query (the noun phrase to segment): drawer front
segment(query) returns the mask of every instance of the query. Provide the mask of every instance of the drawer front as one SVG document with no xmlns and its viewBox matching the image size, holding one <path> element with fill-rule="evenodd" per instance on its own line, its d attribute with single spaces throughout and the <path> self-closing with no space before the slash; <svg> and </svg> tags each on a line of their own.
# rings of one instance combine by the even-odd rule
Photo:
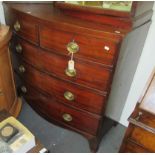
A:
<svg viewBox="0 0 155 155">
<path fill-rule="evenodd" d="M 99 39 L 91 36 L 87 36 L 81 35 L 76 34 L 63 31 L 54 29 L 50 29 L 45 27 L 41 27 L 40 30 L 40 46 L 47 49 L 52 49 L 56 50 L 56 51 L 67 55 L 68 54 L 67 45 L 74 40 L 75 44 L 76 42 L 79 47 L 79 51 L 74 54 L 75 56 L 87 59 L 89 59 L 96 62 L 102 63 L 108 65 L 113 66 L 116 56 L 118 49 L 118 44 L 110 40 L 103 39 Z"/>
<path fill-rule="evenodd" d="M 126 143 L 125 141 L 124 147 L 122 151 L 122 153 L 149 153 L 149 151 L 138 145 L 129 141 L 127 141 Z"/>
<path fill-rule="evenodd" d="M 9 24 L 12 28 L 13 30 L 16 34 L 30 42 L 35 43 L 33 44 L 38 44 L 39 39 L 38 36 L 38 24 L 34 21 L 36 20 L 31 19 L 31 16 L 25 15 L 21 13 L 18 13 L 14 11 L 12 11 L 10 15 L 10 17 L 7 22 L 7 24 Z"/>
<path fill-rule="evenodd" d="M 50 120 L 54 120 L 67 126 L 67 127 L 69 126 L 89 133 L 92 134 L 96 135 L 97 131 L 98 128 L 100 123 L 100 119 L 93 116 L 85 113 L 68 107 L 56 101 L 52 98 L 41 94 L 36 91 L 31 87 L 28 85 L 26 85 L 27 89 L 27 94 L 26 92 L 25 96 L 29 104 L 35 109 L 40 111 L 44 116 L 49 118 Z"/>
<path fill-rule="evenodd" d="M 132 132 L 129 138 L 133 140 L 137 143 L 141 145 L 152 152 L 155 152 L 155 134 L 154 134 L 143 129 L 138 127 L 134 127 Z"/>
<path fill-rule="evenodd" d="M 85 88 L 72 84 L 68 82 L 65 82 L 61 80 L 48 75 L 37 70 L 23 62 L 23 65 L 25 69 L 25 71 L 24 73 L 20 73 L 22 74 L 24 79 L 34 87 L 39 89 L 51 95 L 52 96 L 56 97 L 58 101 L 64 102 L 66 104 L 91 112 L 98 114 L 101 114 L 103 109 L 104 109 L 105 103 L 105 99 L 106 97 L 95 93 Z"/>
<path fill-rule="evenodd" d="M 19 44 L 22 48 L 22 53 L 20 54 L 24 60 L 42 70 L 46 71 L 57 76 L 73 82 L 75 82 L 84 86 L 90 87 L 101 91 L 107 91 L 109 87 L 109 85 L 111 81 L 112 71 L 108 69 L 107 69 L 101 65 L 100 65 L 93 63 L 82 61 L 78 59 L 75 59 L 75 63 L 76 75 L 73 77 L 68 76 L 65 72 L 66 69 L 68 65 L 69 55 L 68 57 L 47 52 L 33 46 L 23 41 L 19 40 L 15 43 L 15 51 Z"/>
</svg>

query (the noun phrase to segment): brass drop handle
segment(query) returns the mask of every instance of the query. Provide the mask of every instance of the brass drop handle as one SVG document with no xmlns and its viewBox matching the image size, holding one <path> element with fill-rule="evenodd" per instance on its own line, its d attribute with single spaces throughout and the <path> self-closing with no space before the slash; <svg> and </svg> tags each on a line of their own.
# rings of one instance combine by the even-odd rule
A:
<svg viewBox="0 0 155 155">
<path fill-rule="evenodd" d="M 137 117 L 135 119 L 136 121 L 140 121 L 139 120 L 143 113 L 141 112 L 139 112 Z"/>
<path fill-rule="evenodd" d="M 71 122 L 73 119 L 71 115 L 66 113 L 62 115 L 64 121 L 69 122 Z"/>
<path fill-rule="evenodd" d="M 18 68 L 20 73 L 24 73 L 26 70 L 24 66 L 22 65 L 20 65 L 19 68 Z"/>
<path fill-rule="evenodd" d="M 16 47 L 16 52 L 18 53 L 22 53 L 22 46 L 20 44 L 16 45 L 15 49 Z"/>
<path fill-rule="evenodd" d="M 68 67 L 65 71 L 65 74 L 70 77 L 75 77 L 76 75 L 76 70 L 75 69 L 73 70 L 69 70 Z"/>
<path fill-rule="evenodd" d="M 68 91 L 67 90 L 64 94 L 64 98 L 69 101 L 73 101 L 75 99 L 74 94 Z"/>
<path fill-rule="evenodd" d="M 19 31 L 21 27 L 19 21 L 16 21 L 14 25 L 15 32 L 16 30 L 18 32 Z"/>
<path fill-rule="evenodd" d="M 24 85 L 23 87 L 22 85 L 21 90 L 23 93 L 27 93 L 27 89 Z"/>
<path fill-rule="evenodd" d="M 70 53 L 75 53 L 79 51 L 79 45 L 75 42 L 73 41 L 67 44 L 67 49 L 69 52 Z"/>
</svg>

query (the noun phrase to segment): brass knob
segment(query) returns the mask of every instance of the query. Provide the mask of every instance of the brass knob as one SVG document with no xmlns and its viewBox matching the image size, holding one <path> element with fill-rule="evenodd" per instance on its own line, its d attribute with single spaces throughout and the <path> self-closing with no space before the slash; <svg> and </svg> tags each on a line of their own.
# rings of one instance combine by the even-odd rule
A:
<svg viewBox="0 0 155 155">
<path fill-rule="evenodd" d="M 64 115 L 62 116 L 64 120 L 64 121 L 69 122 L 73 121 L 72 120 L 72 116 L 70 114 L 64 113 L 66 114 L 62 114 Z"/>
<path fill-rule="evenodd" d="M 15 22 L 14 27 L 15 31 L 19 31 L 21 27 L 19 22 L 17 20 L 16 23 Z"/>
<path fill-rule="evenodd" d="M 23 87 L 22 85 L 21 90 L 23 93 L 27 93 L 27 89 L 24 85 Z"/>
<path fill-rule="evenodd" d="M 67 44 L 67 49 L 69 52 L 70 53 L 75 53 L 79 51 L 79 45 L 75 42 L 73 41 Z"/>
<path fill-rule="evenodd" d="M 26 70 L 24 66 L 22 65 L 20 65 L 18 69 L 19 69 L 19 72 L 24 73 Z"/>
<path fill-rule="evenodd" d="M 68 91 L 67 90 L 64 94 L 65 99 L 69 101 L 73 101 L 75 99 L 74 94 Z"/>
<path fill-rule="evenodd" d="M 22 53 L 22 47 L 19 43 L 15 48 L 16 48 L 16 52 L 18 53 Z"/>
<path fill-rule="evenodd" d="M 68 67 L 65 71 L 65 74 L 70 77 L 75 77 L 76 75 L 76 70 L 75 69 L 73 70 L 69 70 Z"/>
</svg>

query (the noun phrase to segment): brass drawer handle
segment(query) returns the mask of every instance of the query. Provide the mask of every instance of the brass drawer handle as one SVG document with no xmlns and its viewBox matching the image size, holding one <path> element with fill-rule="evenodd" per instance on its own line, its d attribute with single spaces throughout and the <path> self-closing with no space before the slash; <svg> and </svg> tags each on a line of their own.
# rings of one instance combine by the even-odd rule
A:
<svg viewBox="0 0 155 155">
<path fill-rule="evenodd" d="M 79 45 L 75 42 L 73 41 L 67 44 L 67 49 L 69 52 L 70 53 L 75 53 L 79 51 Z"/>
<path fill-rule="evenodd" d="M 67 90 L 64 94 L 65 99 L 69 101 L 73 101 L 75 99 L 74 94 L 68 91 Z"/>
<path fill-rule="evenodd" d="M 19 68 L 18 68 L 20 73 L 24 73 L 26 70 L 24 66 L 22 65 L 20 65 Z"/>
<path fill-rule="evenodd" d="M 71 122 L 73 119 L 71 115 L 66 113 L 62 115 L 64 121 L 69 122 Z"/>
<path fill-rule="evenodd" d="M 22 53 L 22 47 L 19 43 L 15 48 L 16 48 L 16 52 L 18 53 Z"/>
<path fill-rule="evenodd" d="M 14 24 L 14 27 L 15 31 L 19 32 L 17 31 L 19 31 L 21 27 L 19 21 L 15 21 L 17 22 Z"/>
<path fill-rule="evenodd" d="M 27 93 L 27 89 L 24 85 L 23 87 L 22 85 L 21 90 L 23 93 Z"/>
<path fill-rule="evenodd" d="M 139 112 L 137 117 L 135 119 L 136 121 L 140 121 L 139 120 L 143 113 L 141 112 Z"/>
<path fill-rule="evenodd" d="M 69 70 L 68 67 L 65 71 L 65 74 L 70 77 L 75 77 L 76 75 L 76 70 L 75 69 L 73 70 Z"/>
</svg>

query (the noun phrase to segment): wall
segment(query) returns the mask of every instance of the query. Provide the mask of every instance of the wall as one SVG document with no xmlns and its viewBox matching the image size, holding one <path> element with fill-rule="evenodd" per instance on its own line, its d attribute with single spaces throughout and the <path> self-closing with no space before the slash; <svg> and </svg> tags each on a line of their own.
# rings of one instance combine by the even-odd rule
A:
<svg viewBox="0 0 155 155">
<path fill-rule="evenodd" d="M 154 52 L 155 46 L 155 3 L 153 8 L 154 12 L 152 18 L 152 23 L 149 30 L 146 40 L 141 57 L 140 58 L 136 72 L 134 76 L 132 84 L 129 91 L 123 111 L 120 118 L 120 123 L 121 123 L 127 126 L 128 124 L 127 119 L 133 110 L 135 106 L 135 105 L 139 98 L 141 93 L 142 92 L 149 77 L 152 71 L 155 66 L 155 50 Z"/>
<path fill-rule="evenodd" d="M 2 3 L 0 0 L 0 23 L 4 23 L 3 24 L 5 23 L 3 10 Z"/>
<path fill-rule="evenodd" d="M 145 43 L 143 48 L 143 46 L 144 38 L 146 34 L 144 32 L 147 27 L 142 29 L 136 30 L 132 33 L 129 34 L 124 43 L 124 47 L 126 43 L 130 45 L 128 49 L 122 48 L 119 59 L 114 78 L 114 83 L 113 81 L 112 89 L 108 103 L 108 106 L 106 111 L 106 115 L 126 126 L 128 125 L 128 123 L 127 119 L 130 115 L 132 111 L 133 111 L 147 80 L 152 70 L 152 69 L 155 65 L 155 53 L 153 49 L 155 49 L 155 43 L 154 45 L 155 35 L 155 11 L 152 18 L 152 23 L 149 30 Z M 133 44 L 131 39 L 127 39 L 131 37 L 130 36 L 135 37 Z M 154 5 L 154 11 L 155 9 L 155 3 Z M 136 35 L 132 34 L 135 33 Z"/>
<path fill-rule="evenodd" d="M 132 84 L 134 77 L 143 49 L 144 44 L 146 39 L 149 28 L 149 27 L 151 23 L 149 22 L 138 28 L 129 33 L 124 39 L 122 44 L 118 62 L 112 86 L 112 90 L 109 98 L 108 105 L 106 111 L 106 115 L 115 120 L 119 121 L 128 97 L 129 91 L 130 93 L 130 88 Z M 135 93 L 134 91 L 131 93 Z M 128 110 L 132 110 L 132 108 Z"/>
</svg>

